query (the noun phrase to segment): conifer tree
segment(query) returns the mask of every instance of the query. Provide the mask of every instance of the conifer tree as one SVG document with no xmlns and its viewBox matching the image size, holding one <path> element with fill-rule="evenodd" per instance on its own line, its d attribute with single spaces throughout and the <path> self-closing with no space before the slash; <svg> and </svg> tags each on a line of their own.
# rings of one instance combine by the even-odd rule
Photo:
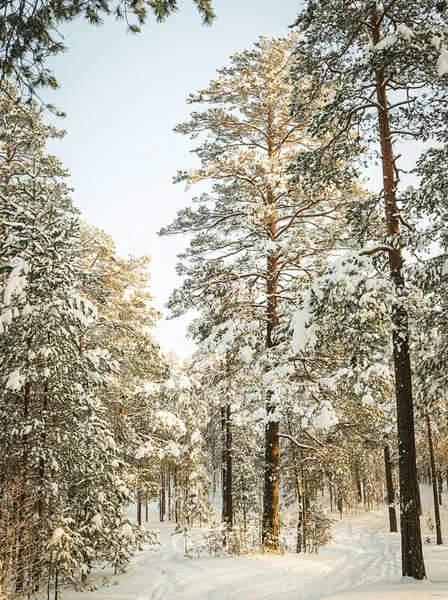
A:
<svg viewBox="0 0 448 600">
<path fill-rule="evenodd" d="M 31 548 L 32 559 L 26 568 L 19 567 L 15 586 L 19 591 L 26 589 L 27 582 L 39 583 L 46 569 L 49 574 L 58 563 L 41 561 L 45 546 L 61 523 L 74 523 L 76 557 L 67 564 L 80 571 L 65 574 L 71 577 L 85 575 L 97 561 L 111 560 L 111 553 L 121 553 L 120 569 L 137 541 L 130 543 L 120 534 L 125 518 L 123 507 L 128 495 L 119 473 L 115 442 L 102 417 L 103 410 L 96 394 L 115 367 L 107 352 L 98 348 L 84 349 L 83 340 L 88 327 L 96 318 L 96 307 L 87 299 L 82 297 L 79 221 L 64 182 L 66 173 L 57 159 L 45 153 L 47 138 L 60 136 L 55 129 L 44 125 L 34 104 L 27 107 L 15 101 L 16 89 L 7 83 L 8 94 L 0 98 L 1 136 L 0 192 L 1 196 L 1 230 L 0 245 L 1 267 L 0 341 L 1 351 L 0 375 L 4 384 L 2 389 L 0 442 L 1 452 L 2 494 L 20 481 L 22 495 L 18 505 L 36 516 L 31 539 L 28 531 L 19 534 L 17 562 L 22 565 Z"/>
<path fill-rule="evenodd" d="M 317 169 L 323 154 L 348 154 L 354 157 L 367 146 L 376 151 L 381 163 L 383 187 L 376 200 L 383 205 L 383 233 L 364 254 L 386 253 L 395 299 L 389 302 L 392 310 L 391 333 L 395 368 L 400 478 L 400 495 L 403 575 L 421 579 L 425 577 L 419 521 L 420 505 L 416 468 L 411 369 L 408 322 L 409 315 L 402 248 L 415 249 L 422 245 L 406 215 L 405 205 L 400 205 L 400 163 L 394 147 L 400 141 L 437 139 L 447 127 L 442 121 L 447 111 L 443 97 L 448 69 L 446 44 L 447 6 L 445 2 L 364 1 L 348 2 L 344 0 L 328 3 L 312 0 L 306 3 L 297 20 L 304 36 L 299 48 L 295 75 L 298 85 L 305 74 L 312 77 L 312 84 L 317 94 L 324 84 L 331 91 L 313 121 L 312 133 L 337 131 L 321 154 L 308 157 L 311 170 L 319 178 L 335 175 L 336 169 L 328 172 Z M 305 108 L 298 92 L 295 99 L 295 108 L 301 113 Z M 437 115 L 433 121 L 429 114 Z"/>
<path fill-rule="evenodd" d="M 181 257 L 180 274 L 185 276 L 185 283 L 174 293 L 170 304 L 177 315 L 191 307 L 204 309 L 225 293 L 233 296 L 233 316 L 217 326 L 215 332 L 221 339 L 217 350 L 222 354 L 234 351 L 234 344 L 247 357 L 253 354 L 252 346 L 241 343 L 244 335 L 266 355 L 257 375 L 262 391 L 266 421 L 263 526 L 263 540 L 266 547 L 278 549 L 279 453 L 279 410 L 275 368 L 277 351 L 288 329 L 290 308 L 303 281 L 308 281 L 321 268 L 324 252 L 334 246 L 337 238 L 338 192 L 334 185 L 327 185 L 304 192 L 301 183 L 293 183 L 288 171 L 303 148 L 319 147 L 321 140 L 304 136 L 307 119 L 293 119 L 289 110 L 292 89 L 288 76 L 298 38 L 293 34 L 286 38 L 276 40 L 260 39 L 253 50 L 233 55 L 231 66 L 218 70 L 219 76 L 205 89 L 190 97 L 189 104 L 206 105 L 202 112 L 193 112 L 191 120 L 176 127 L 177 131 L 195 138 L 205 131 L 209 137 L 195 150 L 201 162 L 200 168 L 179 174 L 177 181 L 187 181 L 187 187 L 202 181 L 212 181 L 212 192 L 203 194 L 194 200 L 199 208 L 182 210 L 172 225 L 162 231 L 164 235 L 190 233 L 195 236 L 187 251 Z M 304 79 L 302 91 L 306 96 L 308 83 Z M 310 100 L 315 107 L 320 100 Z"/>
<path fill-rule="evenodd" d="M 13 79 L 24 94 L 36 94 L 40 88 L 47 86 L 58 88 L 57 80 L 46 65 L 49 58 L 66 50 L 58 28 L 79 18 L 83 18 L 93 25 L 101 25 L 105 17 L 113 14 L 117 19 L 124 20 L 129 32 L 138 33 L 146 20 L 148 13 L 152 13 L 159 23 L 178 10 L 177 0 L 157 0 L 149 2 L 142 0 L 118 0 L 114 2 L 107 0 L 96 2 L 89 0 L 83 2 L 75 1 L 56 3 L 46 0 L 34 0 L 28 3 L 19 2 L 15 0 L 7 0 L 3 4 L 0 16 L 0 85 L 8 78 Z M 215 16 L 210 0 L 193 0 L 202 18 L 204 24 L 211 24 Z M 3 88 L 2 93 L 8 95 L 8 90 Z"/>
</svg>

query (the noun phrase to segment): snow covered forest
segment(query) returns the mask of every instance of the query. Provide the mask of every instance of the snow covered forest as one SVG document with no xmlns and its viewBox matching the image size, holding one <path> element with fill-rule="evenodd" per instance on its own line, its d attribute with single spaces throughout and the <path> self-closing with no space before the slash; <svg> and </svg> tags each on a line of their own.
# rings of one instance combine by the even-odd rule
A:
<svg viewBox="0 0 448 600">
<path fill-rule="evenodd" d="M 145 20 L 164 21 L 178 9 L 176 0 L 31 1 L 4 0 L 0 22 L 0 600 L 74 599 L 80 591 L 93 600 L 255 599 L 448 598 L 448 435 L 448 3 L 444 0 L 306 0 L 297 3 L 297 17 L 281 38 L 262 36 L 218 66 L 215 77 L 188 97 L 189 119 L 172 127 L 189 142 L 193 155 L 174 175 L 174 182 L 195 194 L 158 235 L 183 241 L 176 271 L 181 279 L 162 313 L 154 304 L 150 255 L 123 257 L 111 235 L 85 220 L 74 203 L 68 170 L 51 151 L 66 134 L 52 123 L 64 108 L 45 101 L 47 91 L 59 85 L 47 61 L 65 50 L 59 27 L 82 18 L 97 26 L 112 13 L 133 33 L 145 35 Z M 187 360 L 163 349 L 154 330 L 161 319 L 191 317 L 188 333 L 196 348 Z M 194 0 L 200 20 L 213 28 L 216 7 L 207 0 Z"/>
</svg>

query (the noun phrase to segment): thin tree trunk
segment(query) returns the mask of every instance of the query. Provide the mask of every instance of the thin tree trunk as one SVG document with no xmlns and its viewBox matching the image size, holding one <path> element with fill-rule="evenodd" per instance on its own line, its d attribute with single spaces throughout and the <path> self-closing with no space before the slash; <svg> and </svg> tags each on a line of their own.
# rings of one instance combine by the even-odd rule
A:
<svg viewBox="0 0 448 600">
<path fill-rule="evenodd" d="M 226 501 L 225 506 L 226 512 L 225 519 L 228 525 L 232 528 L 234 519 L 233 512 L 233 458 L 232 437 L 233 433 L 232 431 L 231 408 L 229 403 L 226 408 L 226 482 L 225 499 Z"/>
<path fill-rule="evenodd" d="M 358 503 L 362 501 L 362 486 L 360 477 L 359 472 L 359 468 L 357 465 L 355 471 L 357 483 Z"/>
<path fill-rule="evenodd" d="M 171 521 L 173 517 L 172 516 L 172 499 L 171 494 L 172 496 L 171 485 L 171 466 L 169 463 L 168 468 L 168 476 L 167 474 L 168 480 L 168 520 Z"/>
<path fill-rule="evenodd" d="M 161 478 L 161 519 L 162 523 L 165 519 L 166 509 L 166 477 L 165 468 L 163 465 L 162 469 Z"/>
<path fill-rule="evenodd" d="M 440 468 L 438 471 L 438 491 L 439 501 L 439 505 L 443 506 L 443 499 L 442 495 L 443 491 L 443 480 L 442 471 Z"/>
<path fill-rule="evenodd" d="M 174 500 L 175 498 L 174 505 L 174 518 L 175 524 L 179 522 L 179 483 L 178 468 L 179 467 L 175 466 L 174 471 Z"/>
<path fill-rule="evenodd" d="M 397 424 L 399 456 L 400 514 L 402 557 L 402 575 L 420 580 L 425 578 L 425 568 L 423 556 L 420 522 L 421 507 L 417 476 L 410 353 L 409 349 L 408 316 L 405 306 L 398 300 L 393 307 L 392 318 L 393 326 L 392 337 L 395 373 L 395 381 L 397 412 Z M 376 94 L 378 106 L 378 115 L 379 135 L 381 150 L 386 232 L 388 238 L 396 236 L 400 229 L 399 212 L 396 195 L 395 160 L 392 144 L 388 109 L 385 72 L 376 71 Z M 405 285 L 402 270 L 403 262 L 401 248 L 394 239 L 394 247 L 389 254 L 389 265 L 392 279 L 395 285 L 398 297 L 403 297 Z M 375 9 L 373 13 L 372 28 L 374 45 L 380 41 L 381 37 L 379 16 Z"/>
<path fill-rule="evenodd" d="M 142 526 L 142 509 L 141 494 L 140 490 L 138 490 L 137 495 L 137 521 L 138 525 Z"/>
<path fill-rule="evenodd" d="M 307 549 L 307 513 L 309 501 L 307 491 L 307 484 L 305 480 L 303 463 L 302 461 L 301 468 L 301 472 L 302 494 L 301 493 L 302 501 L 302 537 L 301 535 L 303 552 L 306 553 Z"/>
<path fill-rule="evenodd" d="M 148 495 L 148 491 L 146 491 L 145 496 L 145 521 L 148 522 L 149 518 L 149 510 Z"/>
<path fill-rule="evenodd" d="M 227 514 L 227 508 L 226 506 L 227 496 L 226 492 L 227 488 L 227 465 L 226 446 L 227 442 L 226 427 L 226 407 L 222 405 L 221 410 L 221 426 L 222 448 L 222 491 L 221 489 L 222 497 L 222 521 L 225 522 Z"/>
<path fill-rule="evenodd" d="M 388 504 L 389 516 L 390 532 L 397 532 L 397 522 L 395 506 L 395 496 L 393 484 L 392 472 L 389 446 L 386 444 L 384 447 L 384 452 L 385 470 L 387 490 L 387 500 Z"/>
<path fill-rule="evenodd" d="M 17 571 L 18 575 L 15 584 L 15 588 L 17 592 L 22 592 L 25 582 L 25 563 L 27 551 L 26 542 L 26 533 L 25 528 L 27 527 L 26 518 L 26 513 L 28 506 L 28 478 L 29 456 L 28 439 L 29 435 L 28 433 L 23 436 L 22 463 L 22 471 L 21 475 L 22 483 L 22 489 L 19 504 L 19 510 L 20 518 L 18 542 L 18 562 Z M 29 381 L 25 382 L 24 398 L 24 409 L 23 414 L 25 424 L 28 419 L 30 411 L 31 395 L 31 385 Z M 28 347 L 31 345 L 28 342 Z"/>
<path fill-rule="evenodd" d="M 433 492 L 435 524 L 436 532 L 437 545 L 441 545 L 443 542 L 441 527 L 440 511 L 439 506 L 438 484 L 437 479 L 437 473 L 436 469 L 434 452 L 432 431 L 430 419 L 429 415 L 426 415 L 428 434 L 429 451 L 430 455 L 431 471 Z"/>
</svg>

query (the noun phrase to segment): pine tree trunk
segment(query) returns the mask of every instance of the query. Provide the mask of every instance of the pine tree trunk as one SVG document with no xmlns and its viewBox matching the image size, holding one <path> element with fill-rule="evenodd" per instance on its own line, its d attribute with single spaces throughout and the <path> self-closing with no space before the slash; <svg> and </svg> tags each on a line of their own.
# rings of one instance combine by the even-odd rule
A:
<svg viewBox="0 0 448 600">
<path fill-rule="evenodd" d="M 443 542 L 441 527 L 440 511 L 439 506 L 438 484 L 437 477 L 437 472 L 435 462 L 432 431 L 430 419 L 429 415 L 426 415 L 428 434 L 428 440 L 430 457 L 432 484 L 433 490 L 434 510 L 435 522 L 437 545 L 441 545 Z"/>
<path fill-rule="evenodd" d="M 19 504 L 19 512 L 20 516 L 19 521 L 18 549 L 17 558 L 18 558 L 17 573 L 18 573 L 15 584 L 15 590 L 20 593 L 24 589 L 26 568 L 25 564 L 27 552 L 26 541 L 26 511 L 31 507 L 28 507 L 29 498 L 28 494 L 29 462 L 29 454 L 28 441 L 29 433 L 23 436 L 22 461 L 22 471 L 21 475 L 22 483 L 22 489 Z M 31 384 L 27 381 L 25 384 L 23 419 L 25 423 L 28 419 L 30 411 L 31 395 Z"/>
<path fill-rule="evenodd" d="M 387 493 L 387 500 L 388 504 L 389 516 L 390 532 L 397 532 L 397 522 L 395 506 L 395 496 L 393 484 L 392 472 L 389 446 L 386 444 L 384 448 L 385 472 L 386 477 Z"/>
<path fill-rule="evenodd" d="M 362 500 L 362 486 L 359 473 L 359 468 L 360 467 L 356 466 L 355 471 L 357 483 L 358 502 L 359 504 Z"/>
<path fill-rule="evenodd" d="M 165 468 L 163 465 L 161 475 L 161 519 L 162 523 L 165 519 L 166 509 L 166 481 Z"/>
<path fill-rule="evenodd" d="M 167 475 L 168 479 L 168 520 L 171 521 L 173 517 L 172 516 L 172 501 L 171 494 L 172 496 L 171 487 L 171 466 L 169 463 L 168 467 L 168 471 Z"/>
<path fill-rule="evenodd" d="M 231 406 L 227 404 L 226 411 L 226 471 L 225 508 L 226 512 L 225 519 L 228 525 L 232 527 L 234 522 L 233 509 L 233 460 L 232 435 Z"/>
<path fill-rule="evenodd" d="M 278 516 L 279 490 L 279 423 L 270 421 L 266 426 L 265 435 L 265 462 L 264 485 L 263 510 L 263 520 L 262 537 L 263 543 L 269 550 L 278 550 L 278 544 L 279 527 Z M 268 405 L 268 414 L 273 411 L 271 405 Z"/>
<path fill-rule="evenodd" d="M 438 471 L 438 489 L 439 501 L 439 505 L 442 506 L 443 504 L 443 499 L 442 495 L 443 491 L 443 480 L 442 471 L 440 468 Z"/>
<path fill-rule="evenodd" d="M 137 493 L 137 521 L 138 525 L 142 526 L 142 509 L 141 494 L 140 489 Z"/>
<path fill-rule="evenodd" d="M 303 462 L 302 461 L 301 470 L 302 498 L 302 513 L 301 517 L 302 523 L 302 544 L 303 552 L 306 553 L 307 551 L 307 511 L 309 507 L 309 500 L 307 492 L 307 485 L 305 479 L 304 473 Z"/>
<path fill-rule="evenodd" d="M 277 551 L 279 546 L 279 521 L 278 517 L 279 503 L 279 452 L 280 448 L 279 427 L 279 421 L 269 420 L 265 428 L 265 448 L 264 481 L 263 516 L 262 536 L 263 544 L 267 549 Z M 269 252 L 267 262 L 267 312 L 266 349 L 274 347 L 273 332 L 278 323 L 277 306 L 277 280 L 278 258 L 275 252 Z M 267 392 L 267 416 L 275 412 L 276 407 L 272 400 L 272 392 Z M 270 240 L 275 240 L 275 224 L 269 224 Z"/>
<path fill-rule="evenodd" d="M 227 437 L 226 430 L 227 432 L 226 419 L 226 407 L 222 405 L 221 410 L 221 427 L 222 449 L 222 491 L 221 489 L 222 497 L 222 521 L 225 522 L 227 515 L 227 509 L 226 505 L 227 499 L 227 458 L 226 451 Z"/>
<path fill-rule="evenodd" d="M 175 466 L 174 471 L 174 519 L 175 523 L 179 523 L 179 481 L 178 468 L 179 467 Z"/>
<path fill-rule="evenodd" d="M 399 300 L 393 307 L 392 320 L 393 325 L 392 338 L 395 373 L 399 459 L 401 541 L 402 551 L 402 575 L 420 580 L 426 578 L 423 555 L 420 522 L 421 507 L 417 476 L 411 370 L 407 311 Z M 386 90 L 386 75 L 381 71 L 376 71 L 376 94 L 378 106 L 378 120 L 381 151 L 386 228 L 386 234 L 388 238 L 396 235 L 400 230 L 399 213 L 396 196 L 395 161 L 392 145 Z M 402 270 L 403 262 L 401 249 L 395 240 L 394 247 L 389 253 L 389 265 L 392 278 L 399 298 L 404 295 L 405 284 Z M 373 44 L 377 44 L 381 37 L 380 24 L 378 14 L 373 13 Z"/>
<path fill-rule="evenodd" d="M 145 522 L 148 522 L 149 518 L 149 510 L 148 495 L 148 491 L 146 491 L 145 496 Z"/>
</svg>

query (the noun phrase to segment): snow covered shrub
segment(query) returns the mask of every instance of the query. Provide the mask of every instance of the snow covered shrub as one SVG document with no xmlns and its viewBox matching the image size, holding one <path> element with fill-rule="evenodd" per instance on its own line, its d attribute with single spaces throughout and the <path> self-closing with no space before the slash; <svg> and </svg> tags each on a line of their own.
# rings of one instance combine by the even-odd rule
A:
<svg viewBox="0 0 448 600">
<path fill-rule="evenodd" d="M 172 535 L 182 535 L 184 540 L 184 549 L 185 553 L 184 556 L 188 558 L 192 558 L 196 555 L 198 559 L 200 556 L 200 548 L 197 543 L 196 539 L 190 534 L 190 528 L 188 524 L 184 523 L 185 525 L 177 524 L 174 532 Z"/>
<path fill-rule="evenodd" d="M 322 547 L 329 543 L 333 539 L 332 526 L 333 520 L 328 516 L 325 508 L 322 503 L 312 502 L 307 512 L 306 541 L 308 552 L 317 554 L 320 547 Z"/>
<path fill-rule="evenodd" d="M 226 534 L 224 530 L 224 525 L 216 521 L 212 521 L 210 532 L 205 534 L 204 535 L 204 549 L 211 555 L 215 557 L 222 555 L 225 549 L 226 541 Z"/>
<path fill-rule="evenodd" d="M 48 565 L 48 587 L 49 589 L 52 581 L 55 592 L 55 599 L 59 596 L 58 589 L 62 579 L 77 583 L 77 575 L 80 573 L 85 573 L 86 566 L 79 563 L 79 558 L 81 554 L 83 545 L 83 540 L 79 533 L 73 531 L 74 520 L 70 518 L 65 518 L 61 517 L 57 526 L 54 530 L 46 548 L 46 554 L 45 558 Z"/>
<path fill-rule="evenodd" d="M 248 553 L 253 548 L 250 543 L 250 535 L 243 527 L 237 526 L 227 527 L 226 533 L 227 543 L 227 550 L 229 555 L 240 555 Z"/>
<path fill-rule="evenodd" d="M 214 521 L 209 532 L 204 535 L 204 549 L 211 555 L 218 557 L 224 554 L 231 556 L 246 554 L 254 549 L 254 538 L 251 531 L 239 526 L 228 526 L 227 524 Z"/>
</svg>

